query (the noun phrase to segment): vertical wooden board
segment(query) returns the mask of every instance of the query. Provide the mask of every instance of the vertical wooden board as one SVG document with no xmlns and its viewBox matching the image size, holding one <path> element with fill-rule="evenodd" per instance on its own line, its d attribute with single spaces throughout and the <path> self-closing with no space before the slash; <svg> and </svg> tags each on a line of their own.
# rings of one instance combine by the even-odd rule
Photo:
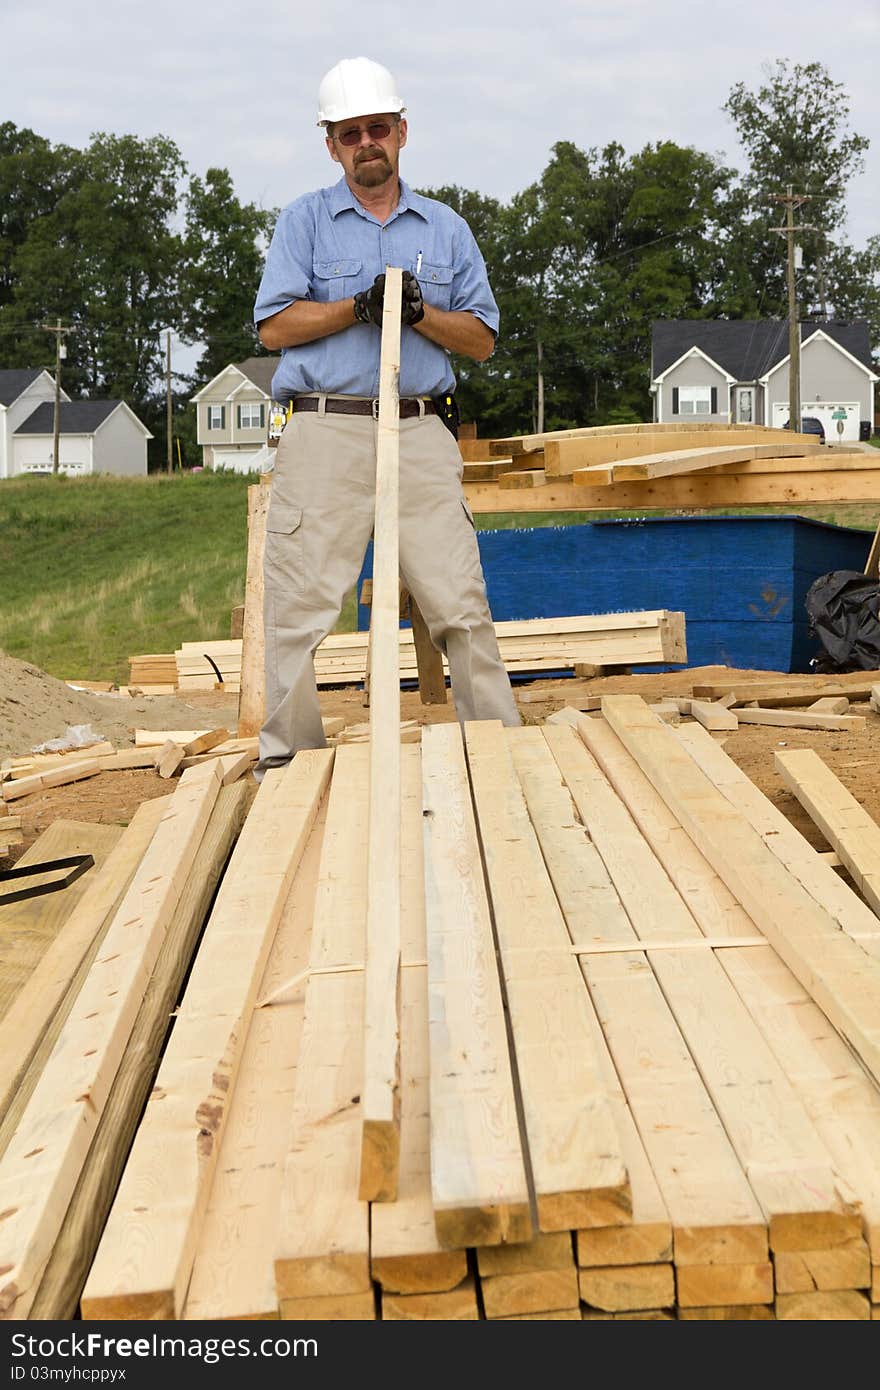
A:
<svg viewBox="0 0 880 1390">
<path fill-rule="evenodd" d="M 356 746 L 337 750 L 316 892 L 308 982 L 290 1127 L 288 1131 L 274 1257 L 276 1288 L 279 1299 L 365 1293 L 370 1287 L 369 1254 L 369 1206 L 358 1197 L 361 1125 L 360 1102 L 363 1074 L 363 963 L 366 923 L 367 839 L 366 821 L 369 802 L 369 750 Z"/>
<path fill-rule="evenodd" d="M 222 1142 L 182 1315 L 184 1320 L 258 1318 L 273 1318 L 279 1313 L 274 1274 L 274 1256 L 282 1176 L 296 1077 L 305 1002 L 305 988 L 270 1006 L 255 1010 L 247 1034 L 241 1068 Z M 283 908 L 276 936 L 259 991 L 266 995 L 308 964 L 319 864 L 326 819 L 326 798 L 320 809 Z"/>
<path fill-rule="evenodd" d="M 32 846 L 18 858 L 15 867 L 25 867 L 72 855 L 91 853 L 96 865 L 62 890 L 12 903 L 0 904 L 0 1018 L 5 1017 L 19 991 L 29 978 L 83 896 L 88 891 L 98 872 L 122 833 L 121 827 L 58 819 L 41 834 Z M 57 871 L 37 874 L 20 883 L 13 881 L 1 887 L 4 892 L 38 885 L 58 879 Z"/>
<path fill-rule="evenodd" d="M 429 1003 L 431 1177 L 436 1226 L 442 1245 L 457 1246 L 525 1240 L 532 1235 L 530 1207 L 489 907 L 459 725 L 427 725 L 422 746 L 424 857 Z"/>
<path fill-rule="evenodd" d="M 329 750 L 302 750 L 286 768 L 268 772 L 259 787 L 216 898 L 156 1080 L 83 1295 L 83 1318 L 140 1317 L 161 1299 L 175 1318 L 181 1311 L 253 1006 L 284 903 L 329 781 L 334 753 Z M 169 1169 L 176 1175 L 173 1186 L 166 1181 Z"/>
<path fill-rule="evenodd" d="M 381 343 L 372 601 L 370 623 L 370 798 L 364 1018 L 364 1072 L 361 1107 L 362 1145 L 359 1189 L 361 1200 L 392 1201 L 396 1195 L 399 1175 L 400 841 L 400 770 L 399 544 L 398 539 L 400 323 L 402 271 L 389 265 L 386 270 Z"/>
<path fill-rule="evenodd" d="M 564 919 L 547 871 L 509 751 L 507 730 L 488 720 L 465 725 L 466 746 L 506 990 L 541 1230 L 571 1229 L 631 1217 L 631 1193 L 617 1132 L 593 1043 L 588 1006 Z"/>
<path fill-rule="evenodd" d="M 401 1133 L 400 1174 L 397 1200 L 393 1203 L 377 1203 L 371 1209 L 371 1274 L 384 1290 L 401 1294 L 444 1291 L 459 1285 L 468 1272 L 465 1250 L 444 1250 L 438 1241 L 435 1227 L 431 1182 L 429 1090 L 428 992 L 427 985 L 421 753 L 417 746 L 402 747 L 401 822 L 401 934 L 402 956 L 401 1003 Z"/>
<path fill-rule="evenodd" d="M 261 483 L 247 487 L 248 532 L 245 599 L 241 645 L 241 668 L 237 731 L 240 738 L 258 735 L 265 717 L 265 680 L 264 667 L 265 649 L 263 608 L 264 594 L 263 569 L 267 517 L 271 496 L 270 484 Z"/>
<path fill-rule="evenodd" d="M 26 1316 L 80 1172 L 167 929 L 220 788 L 215 769 L 207 765 L 184 773 L 107 933 L 105 939 L 0 1166 L 0 1202 L 11 1211 L 0 1238 L 0 1263 L 7 1268 L 0 1296 L 0 1313 L 14 1319 Z"/>
</svg>

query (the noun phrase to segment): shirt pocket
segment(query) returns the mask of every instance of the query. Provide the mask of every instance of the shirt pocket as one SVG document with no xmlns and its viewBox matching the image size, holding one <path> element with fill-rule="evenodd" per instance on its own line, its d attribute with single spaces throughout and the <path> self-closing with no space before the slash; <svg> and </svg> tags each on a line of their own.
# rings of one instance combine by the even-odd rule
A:
<svg viewBox="0 0 880 1390">
<path fill-rule="evenodd" d="M 453 275 L 453 267 L 437 264 L 430 264 L 423 261 L 419 270 L 415 271 L 425 301 L 433 306 L 446 310 L 450 309 Z"/>
<path fill-rule="evenodd" d="M 357 280 L 362 270 L 362 259 L 334 259 L 332 260 L 315 260 L 313 264 L 313 276 L 314 298 L 319 302 L 333 302 L 341 300 L 354 294 Z"/>
</svg>

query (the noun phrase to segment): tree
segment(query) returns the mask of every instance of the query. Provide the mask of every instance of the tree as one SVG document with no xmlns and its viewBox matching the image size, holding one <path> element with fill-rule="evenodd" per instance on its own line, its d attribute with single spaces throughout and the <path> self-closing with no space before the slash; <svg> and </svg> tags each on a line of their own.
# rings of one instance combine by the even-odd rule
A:
<svg viewBox="0 0 880 1390">
<path fill-rule="evenodd" d="M 266 244 L 277 216 L 274 210 L 264 211 L 251 204 L 243 204 L 236 198 L 230 175 L 226 169 L 209 168 L 204 179 L 191 177 L 186 196 L 186 222 L 180 285 L 180 322 L 182 335 L 190 341 L 205 344 L 193 378 L 206 383 L 229 363 L 264 353 L 253 325 L 253 306 L 263 268 Z"/>
<path fill-rule="evenodd" d="M 843 84 L 834 82 L 827 68 L 818 62 L 801 65 L 781 60 L 763 67 L 765 82 L 754 92 L 740 82 L 733 87 L 722 109 L 730 116 L 750 163 L 741 183 L 746 197 L 742 212 L 740 268 L 744 262 L 752 266 L 752 292 L 744 296 L 747 301 L 757 301 L 761 314 L 787 315 L 785 244 L 771 229 L 782 224 L 781 205 L 771 201 L 789 189 L 812 196 L 797 212 L 802 221 L 816 229 L 799 237 L 803 250 L 803 269 L 799 277 L 801 302 L 806 305 L 822 303 L 822 265 L 833 235 L 845 218 L 847 185 L 862 171 L 869 141 L 849 128 L 850 103 Z M 743 298 L 742 282 L 732 299 Z"/>
</svg>

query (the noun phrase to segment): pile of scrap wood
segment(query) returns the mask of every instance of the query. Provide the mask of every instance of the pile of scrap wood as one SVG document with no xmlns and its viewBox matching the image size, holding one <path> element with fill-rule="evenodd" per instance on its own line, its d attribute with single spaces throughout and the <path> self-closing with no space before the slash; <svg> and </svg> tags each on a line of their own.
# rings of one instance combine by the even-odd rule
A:
<svg viewBox="0 0 880 1390">
<path fill-rule="evenodd" d="M 496 622 L 495 627 L 501 655 L 508 672 L 515 673 L 572 668 L 581 663 L 608 665 L 687 663 L 685 613 L 662 609 L 617 613 Z M 227 692 L 240 692 L 243 640 L 224 640 L 184 643 L 176 653 L 178 692 L 213 689 L 220 681 Z M 367 666 L 369 632 L 332 633 L 320 643 L 314 658 L 318 686 L 363 682 Z M 417 657 L 412 628 L 400 629 L 399 664 L 402 679 L 417 679 Z"/>
<path fill-rule="evenodd" d="M 817 445 L 815 437 L 761 426 L 693 423 L 590 427 L 486 441 L 486 459 L 463 464 L 463 480 L 469 505 L 474 512 L 570 509 L 619 509 L 647 507 L 710 507 L 794 501 L 876 500 L 880 492 L 880 460 L 863 451 Z"/>
<path fill-rule="evenodd" d="M 696 723 L 666 724 L 635 694 L 606 695 L 598 719 L 570 710 L 566 723 L 507 730 L 493 722 L 426 726 L 420 744 L 401 747 L 398 1163 L 384 1199 L 362 1200 L 365 1112 L 375 1079 L 363 1041 L 388 1020 L 389 997 L 370 996 L 367 942 L 370 747 L 305 751 L 261 782 L 221 882 L 117 1189 L 116 1179 L 145 1090 L 125 1105 L 142 1012 L 154 991 L 182 883 L 218 792 L 211 763 L 191 768 L 178 785 L 147 852 L 76 995 L 1 1160 L 0 1303 L 8 1317 L 155 1318 L 430 1319 L 870 1319 L 880 1295 L 880 919 Z M 789 768 L 832 834 L 836 825 L 830 774 Z M 873 847 L 856 835 L 846 851 L 866 882 L 874 870 Z M 15 1070 L 18 1033 L 6 1029 L 0 1053 Z M 57 990 L 71 971 L 49 969 Z"/>
</svg>

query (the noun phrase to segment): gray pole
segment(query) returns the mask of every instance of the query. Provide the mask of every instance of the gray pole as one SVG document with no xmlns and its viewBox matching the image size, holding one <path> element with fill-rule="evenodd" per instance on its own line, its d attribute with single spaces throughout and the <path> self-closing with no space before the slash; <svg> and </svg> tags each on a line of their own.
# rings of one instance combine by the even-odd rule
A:
<svg viewBox="0 0 880 1390">
<path fill-rule="evenodd" d="M 56 336 L 55 392 L 54 399 L 53 475 L 57 475 L 59 471 L 60 453 L 60 384 L 62 329 L 61 319 L 59 318 L 54 329 Z"/>
<path fill-rule="evenodd" d="M 172 440 L 172 403 L 171 380 L 171 330 L 166 330 L 166 431 L 167 435 L 166 452 L 166 469 L 170 476 L 173 469 Z"/>
<path fill-rule="evenodd" d="M 794 203 L 791 186 L 789 186 L 786 208 L 787 264 L 789 330 L 789 414 L 790 430 L 801 431 L 800 380 L 800 334 L 798 316 L 794 258 L 795 237 L 794 216 Z"/>
</svg>

